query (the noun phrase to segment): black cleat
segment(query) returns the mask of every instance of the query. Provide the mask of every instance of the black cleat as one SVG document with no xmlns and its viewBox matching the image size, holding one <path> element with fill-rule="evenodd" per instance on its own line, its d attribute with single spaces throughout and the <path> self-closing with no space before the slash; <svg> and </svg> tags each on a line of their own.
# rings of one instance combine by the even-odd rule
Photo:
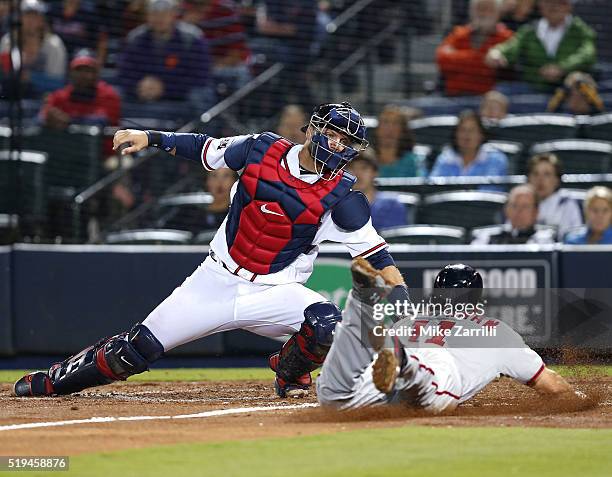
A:
<svg viewBox="0 0 612 477">
<path fill-rule="evenodd" d="M 275 391 L 278 396 L 282 398 L 302 398 L 308 396 L 312 383 L 312 378 L 310 373 L 306 373 L 298 378 L 297 378 L 296 382 L 289 383 L 277 375 L 275 378 Z M 276 372 L 280 358 L 280 353 L 275 353 L 269 357 L 269 365 L 272 370 Z"/>
<path fill-rule="evenodd" d="M 351 268 L 353 283 L 353 289 L 360 301 L 370 305 L 374 305 L 382 300 L 392 291 L 393 287 L 387 283 L 378 270 L 377 270 L 364 258 L 359 257 L 353 260 Z"/>
<path fill-rule="evenodd" d="M 14 385 L 14 395 L 20 397 L 43 396 L 51 396 L 54 392 L 53 386 L 47 373 L 40 371 L 36 372 L 30 373 L 19 379 Z"/>
</svg>

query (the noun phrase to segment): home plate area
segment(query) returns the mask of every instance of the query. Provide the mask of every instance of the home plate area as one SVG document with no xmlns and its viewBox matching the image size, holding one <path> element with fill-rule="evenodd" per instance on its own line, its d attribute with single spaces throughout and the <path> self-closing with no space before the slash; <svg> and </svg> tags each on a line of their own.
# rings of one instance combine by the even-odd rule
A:
<svg viewBox="0 0 612 477">
<path fill-rule="evenodd" d="M 402 406 L 383 407 L 340 413 L 320 408 L 314 395 L 298 400 L 277 399 L 268 380 L 187 382 L 124 382 L 72 395 L 53 398 L 17 398 L 11 395 L 11 385 L 0 384 L 0 447 L 5 455 L 71 455 L 186 442 L 215 442 L 227 440 L 322 434 L 362 428 L 396 427 L 410 425 L 443 426 L 527 426 L 573 428 L 612 428 L 612 377 L 592 376 L 569 379 L 572 384 L 590 397 L 584 402 L 568 401 L 551 402 L 540 398 L 533 390 L 505 378 L 498 379 L 473 399 L 451 413 L 435 416 Z"/>
</svg>

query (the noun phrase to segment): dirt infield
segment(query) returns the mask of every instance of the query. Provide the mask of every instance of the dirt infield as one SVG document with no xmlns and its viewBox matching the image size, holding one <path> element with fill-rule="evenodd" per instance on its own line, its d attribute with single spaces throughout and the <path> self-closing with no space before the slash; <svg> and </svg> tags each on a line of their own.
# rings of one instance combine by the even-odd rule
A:
<svg viewBox="0 0 612 477">
<path fill-rule="evenodd" d="M 403 408 L 382 408 L 341 414 L 320 409 L 288 409 L 192 419 L 107 422 L 30 429 L 0 431 L 0 447 L 5 455 L 73 455 L 85 452 L 107 451 L 171 443 L 212 441 L 332 433 L 350 429 L 415 425 L 442 426 L 531 426 L 577 428 L 612 428 L 612 377 L 584 377 L 569 379 L 577 388 L 586 392 L 591 398 L 581 402 L 559 402 L 541 399 L 530 389 L 507 379 L 499 379 L 473 399 L 452 413 L 444 416 L 426 416 L 420 412 Z M 10 385 L 0 384 L 0 426 L 37 422 L 59 421 L 112 416 L 165 416 L 233 408 L 296 404 L 296 401 L 277 400 L 268 381 L 220 381 L 214 382 L 147 383 L 118 383 L 92 391 L 59 398 L 16 398 L 10 395 Z M 300 402 L 315 403 L 316 399 L 311 397 Z"/>
</svg>

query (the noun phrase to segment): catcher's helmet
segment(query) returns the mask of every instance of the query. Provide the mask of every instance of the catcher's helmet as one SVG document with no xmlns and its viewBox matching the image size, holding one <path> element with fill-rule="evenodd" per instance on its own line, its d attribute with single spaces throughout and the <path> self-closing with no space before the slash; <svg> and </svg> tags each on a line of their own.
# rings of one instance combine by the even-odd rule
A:
<svg viewBox="0 0 612 477">
<path fill-rule="evenodd" d="M 320 176 L 330 180 L 334 178 L 353 159 L 357 156 L 359 152 L 367 148 L 366 129 L 361 115 L 347 101 L 339 104 L 333 103 L 321 104 L 314 109 L 308 126 L 303 127 L 304 132 L 309 125 L 313 128 L 313 134 L 310 147 L 310 152 L 315 161 L 316 172 Z M 329 139 L 324 131 L 331 130 L 341 133 L 347 137 L 349 143 L 343 144 L 344 148 L 338 152 L 329 147 Z M 330 173 L 324 177 L 325 169 Z"/>
<path fill-rule="evenodd" d="M 461 301 L 477 304 L 480 300 L 482 295 L 483 282 L 482 277 L 479 272 L 469 265 L 461 264 L 449 264 L 442 269 L 435 278 L 433 286 L 435 290 L 432 296 L 432 301 L 443 302 L 450 300 L 454 302 Z"/>
</svg>

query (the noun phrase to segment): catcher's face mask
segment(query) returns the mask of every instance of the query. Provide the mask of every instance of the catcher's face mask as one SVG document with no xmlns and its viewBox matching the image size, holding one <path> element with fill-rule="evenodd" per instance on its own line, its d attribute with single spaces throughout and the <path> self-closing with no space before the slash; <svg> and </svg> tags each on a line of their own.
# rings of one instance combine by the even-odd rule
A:
<svg viewBox="0 0 612 477">
<path fill-rule="evenodd" d="M 315 173 L 325 180 L 332 180 L 347 166 L 349 162 L 368 146 L 366 138 L 366 129 L 360 114 L 347 102 L 339 104 L 325 104 L 317 107 L 311 117 L 309 124 L 313 132 L 310 145 L 310 151 L 315 163 Z"/>
</svg>

